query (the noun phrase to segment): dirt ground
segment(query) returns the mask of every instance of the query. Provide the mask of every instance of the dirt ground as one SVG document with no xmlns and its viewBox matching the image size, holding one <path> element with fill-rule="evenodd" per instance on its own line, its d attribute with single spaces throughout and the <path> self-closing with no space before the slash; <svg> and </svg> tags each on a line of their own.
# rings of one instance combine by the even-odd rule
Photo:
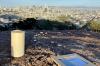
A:
<svg viewBox="0 0 100 66">
<path fill-rule="evenodd" d="M 10 44 L 11 46 L 10 41 L 11 41 L 10 38 L 10 31 L 8 31 L 0 32 L 0 66 L 57 66 L 53 63 L 48 62 L 46 58 L 50 57 L 52 55 L 63 55 L 72 53 L 76 53 L 82 56 L 87 59 L 93 63 L 97 66 L 100 66 L 100 33 L 85 31 L 69 30 L 71 31 L 67 30 L 59 31 L 54 31 L 38 30 L 26 30 L 28 31 L 24 31 L 26 32 L 25 47 L 25 55 L 23 57 L 19 58 L 12 58 L 11 55 Z"/>
</svg>

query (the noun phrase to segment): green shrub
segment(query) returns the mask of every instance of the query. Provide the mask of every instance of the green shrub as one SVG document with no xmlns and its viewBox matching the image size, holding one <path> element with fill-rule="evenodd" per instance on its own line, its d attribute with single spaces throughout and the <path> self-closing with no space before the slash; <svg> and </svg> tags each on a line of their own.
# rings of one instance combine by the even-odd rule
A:
<svg viewBox="0 0 100 66">
<path fill-rule="evenodd" d="M 100 21 L 91 21 L 89 24 L 89 26 L 91 30 L 100 30 Z"/>
</svg>

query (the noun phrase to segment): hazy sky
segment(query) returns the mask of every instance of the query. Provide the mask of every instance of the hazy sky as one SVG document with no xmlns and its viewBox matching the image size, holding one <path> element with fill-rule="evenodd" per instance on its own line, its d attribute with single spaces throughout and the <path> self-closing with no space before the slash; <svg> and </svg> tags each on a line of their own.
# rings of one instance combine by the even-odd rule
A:
<svg viewBox="0 0 100 66">
<path fill-rule="evenodd" d="M 29 5 L 27 6 L 36 5 L 46 5 L 44 4 L 51 6 L 82 6 L 95 7 L 100 7 L 100 0 L 0 0 L 0 6 L 3 7 L 13 7 L 20 6 Z"/>
</svg>

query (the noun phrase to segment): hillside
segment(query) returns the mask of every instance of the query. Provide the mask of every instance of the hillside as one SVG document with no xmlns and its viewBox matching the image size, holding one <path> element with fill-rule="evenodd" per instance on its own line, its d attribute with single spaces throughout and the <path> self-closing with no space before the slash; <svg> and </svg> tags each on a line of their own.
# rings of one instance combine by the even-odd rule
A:
<svg viewBox="0 0 100 66">
<path fill-rule="evenodd" d="M 100 33 L 85 31 L 69 30 L 57 31 L 35 30 L 27 30 L 25 31 L 26 33 L 26 49 L 25 56 L 21 57 L 23 58 L 18 58 L 14 59 L 10 57 L 10 31 L 8 31 L 0 32 L 0 66 L 52 66 L 55 64 L 47 62 L 45 59 L 51 55 L 60 55 L 74 53 L 74 52 L 79 54 L 92 62 L 98 66 L 100 65 Z M 41 61 L 38 59 L 40 57 L 43 56 L 42 59 L 44 61 L 39 62 Z M 39 65 L 37 64 L 42 63 Z M 38 56 L 37 54 L 38 52 Z"/>
</svg>

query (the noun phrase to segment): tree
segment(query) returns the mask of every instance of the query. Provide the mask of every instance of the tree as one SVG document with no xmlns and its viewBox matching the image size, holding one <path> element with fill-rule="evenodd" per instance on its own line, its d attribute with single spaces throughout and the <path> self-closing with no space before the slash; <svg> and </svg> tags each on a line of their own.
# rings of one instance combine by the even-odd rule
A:
<svg viewBox="0 0 100 66">
<path fill-rule="evenodd" d="M 64 21 L 64 22 L 68 20 L 69 18 L 70 20 L 70 16 L 68 15 L 69 16 L 61 15 L 57 17 L 60 21 Z"/>
</svg>

